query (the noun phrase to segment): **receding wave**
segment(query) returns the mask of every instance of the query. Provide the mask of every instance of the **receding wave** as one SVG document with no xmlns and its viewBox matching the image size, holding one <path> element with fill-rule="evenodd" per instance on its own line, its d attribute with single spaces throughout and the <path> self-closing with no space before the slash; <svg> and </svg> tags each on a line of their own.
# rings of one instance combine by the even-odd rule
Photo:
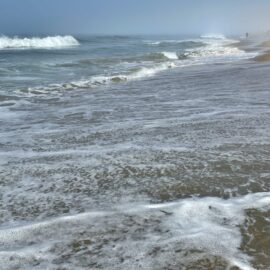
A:
<svg viewBox="0 0 270 270">
<path fill-rule="evenodd" d="M 11 38 L 6 36 L 2 36 L 1 38 L 0 36 L 0 49 L 36 49 L 45 48 L 45 49 L 66 47 L 75 46 L 79 45 L 79 43 L 74 37 L 70 36 L 51 36 L 40 38 L 41 37 L 26 38 L 28 37 L 23 38 L 15 37 Z"/>
</svg>

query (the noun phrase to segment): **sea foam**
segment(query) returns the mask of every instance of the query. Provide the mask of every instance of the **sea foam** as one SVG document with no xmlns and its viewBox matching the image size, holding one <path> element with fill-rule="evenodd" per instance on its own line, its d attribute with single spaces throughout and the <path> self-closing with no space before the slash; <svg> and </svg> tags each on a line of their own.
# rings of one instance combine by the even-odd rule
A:
<svg viewBox="0 0 270 270">
<path fill-rule="evenodd" d="M 6 36 L 1 36 L 0 39 L 0 49 L 33 49 L 48 48 L 46 49 L 57 48 L 75 46 L 79 45 L 79 43 L 74 37 L 70 36 L 51 36 L 40 38 L 42 37 L 24 38 L 15 37 L 11 38 Z"/>
<path fill-rule="evenodd" d="M 233 198 L 226 200 L 214 197 L 196 198 L 184 199 L 174 203 L 146 206 L 151 209 L 161 209 L 172 212 L 166 223 L 172 234 L 172 240 L 182 242 L 182 247 L 188 249 L 192 248 L 200 250 L 216 256 L 221 256 L 227 260 L 231 267 L 236 266 L 242 270 L 255 270 L 250 264 L 251 258 L 247 255 L 240 251 L 242 239 L 240 228 L 245 222 L 246 215 L 246 210 L 251 209 L 256 209 L 263 212 L 270 210 L 270 192 L 260 193 L 249 194 L 245 196 Z"/>
<path fill-rule="evenodd" d="M 228 269 L 235 267 L 242 270 L 254 270 L 252 263 L 252 258 L 240 250 L 242 239 L 241 229 L 246 219 L 246 210 L 253 209 L 263 212 L 270 210 L 270 192 L 256 193 L 234 198 L 224 199 L 215 197 L 193 198 L 186 198 L 173 203 L 138 205 L 123 205 L 115 206 L 113 210 L 103 211 L 95 211 L 54 218 L 35 223 L 12 227 L 0 228 L 0 241 L 2 249 L 0 253 L 0 263 L 6 266 L 2 269 L 10 269 L 14 263 L 24 263 L 29 265 L 33 259 L 51 265 L 48 259 L 50 255 L 50 250 L 59 248 L 62 253 L 65 248 L 60 246 L 60 242 L 69 238 L 76 229 L 93 230 L 92 238 L 100 233 L 99 229 L 102 228 L 102 234 L 107 240 L 106 245 L 110 245 L 110 241 L 115 242 L 115 238 L 108 227 L 108 223 L 115 228 L 120 227 L 122 237 L 118 245 L 123 248 L 121 256 L 129 256 L 131 252 L 134 257 L 146 266 L 156 261 L 158 257 L 144 256 L 149 253 L 149 248 L 157 246 L 165 254 L 159 253 L 162 261 L 168 256 L 173 256 L 173 250 L 180 245 L 183 252 L 176 256 L 182 256 L 182 262 L 188 261 L 188 257 L 192 255 L 192 260 L 196 260 L 197 255 L 188 252 L 193 250 L 208 256 L 222 257 L 228 264 Z M 140 235 L 144 241 L 139 242 L 142 256 L 137 251 L 138 238 L 131 237 Z M 153 227 L 148 225 L 154 220 L 159 220 Z M 148 226 L 147 232 L 140 230 L 142 226 Z M 128 222 L 122 222 L 124 217 L 129 217 Z M 32 248 L 30 253 L 27 252 L 26 246 Z M 107 252 L 106 248 L 98 252 Z M 128 261 L 126 266 L 131 266 Z M 133 220 L 139 221 L 133 224 Z M 119 269 L 127 269 L 121 267 Z"/>
<path fill-rule="evenodd" d="M 186 49 L 185 56 L 193 59 L 195 58 L 200 61 L 206 64 L 209 63 L 219 61 L 225 62 L 233 60 L 253 58 L 256 54 L 254 53 L 246 52 L 240 49 L 236 46 L 233 45 L 239 41 L 235 40 L 225 37 L 224 35 L 212 34 L 208 34 L 210 35 L 205 35 L 201 36 L 201 39 L 204 44 L 205 45 L 200 47 L 194 48 L 190 48 Z"/>
</svg>

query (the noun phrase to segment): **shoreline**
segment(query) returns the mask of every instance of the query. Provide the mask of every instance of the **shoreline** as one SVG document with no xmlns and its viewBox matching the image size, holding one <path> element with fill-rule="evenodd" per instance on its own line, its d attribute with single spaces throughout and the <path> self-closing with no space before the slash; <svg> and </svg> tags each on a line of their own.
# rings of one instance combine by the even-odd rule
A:
<svg viewBox="0 0 270 270">
<path fill-rule="evenodd" d="M 267 41 L 263 41 L 259 46 L 259 47 L 264 49 L 263 54 L 259 55 L 253 59 L 258 62 L 265 62 L 270 61 L 270 40 L 265 40 Z"/>
<path fill-rule="evenodd" d="M 259 54 L 251 59 L 257 62 L 265 62 L 270 61 L 270 39 L 262 41 L 259 42 L 251 39 L 246 39 L 248 40 L 241 40 L 238 42 L 231 45 L 234 46 L 235 46 L 241 50 L 243 50 L 246 52 L 259 52 Z"/>
<path fill-rule="evenodd" d="M 255 57 L 254 60 L 258 62 L 266 62 L 270 61 L 270 50 L 268 51 L 267 51 L 262 54 Z"/>
</svg>

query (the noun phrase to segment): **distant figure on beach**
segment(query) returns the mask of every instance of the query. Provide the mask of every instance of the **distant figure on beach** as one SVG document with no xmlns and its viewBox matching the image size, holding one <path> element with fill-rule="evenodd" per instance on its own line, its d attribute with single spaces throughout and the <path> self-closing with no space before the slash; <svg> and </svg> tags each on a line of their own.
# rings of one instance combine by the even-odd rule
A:
<svg viewBox="0 0 270 270">
<path fill-rule="evenodd" d="M 248 31 L 246 34 L 246 39 L 248 39 L 249 35 Z"/>
</svg>

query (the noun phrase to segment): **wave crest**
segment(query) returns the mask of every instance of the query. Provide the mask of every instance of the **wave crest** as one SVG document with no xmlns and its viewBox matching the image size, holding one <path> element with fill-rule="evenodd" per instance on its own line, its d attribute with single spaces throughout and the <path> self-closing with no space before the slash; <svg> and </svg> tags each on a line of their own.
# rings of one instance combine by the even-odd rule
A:
<svg viewBox="0 0 270 270">
<path fill-rule="evenodd" d="M 4 36 L 0 37 L 0 49 L 36 49 L 45 48 L 45 49 L 66 47 L 75 46 L 79 45 L 79 43 L 74 37 L 70 36 L 50 36 L 42 38 L 38 37 L 28 38 L 23 38 L 15 37 L 11 38 L 9 37 Z"/>
<path fill-rule="evenodd" d="M 162 53 L 167 59 L 176 60 L 178 59 L 178 55 L 174 52 L 162 52 Z"/>
<path fill-rule="evenodd" d="M 88 88 L 94 88 L 103 85 L 108 85 L 113 83 L 117 83 L 127 81 L 137 80 L 153 76 L 157 73 L 164 71 L 168 69 L 174 68 L 177 66 L 171 62 L 167 62 L 159 65 L 148 67 L 142 67 L 128 74 L 121 74 L 105 76 L 94 76 L 89 78 L 89 79 L 74 81 L 66 83 L 56 84 L 52 84 L 48 86 L 43 86 L 39 87 L 29 88 L 26 90 L 22 90 L 22 92 L 26 92 L 34 94 L 45 94 L 52 91 L 70 90 Z"/>
</svg>

